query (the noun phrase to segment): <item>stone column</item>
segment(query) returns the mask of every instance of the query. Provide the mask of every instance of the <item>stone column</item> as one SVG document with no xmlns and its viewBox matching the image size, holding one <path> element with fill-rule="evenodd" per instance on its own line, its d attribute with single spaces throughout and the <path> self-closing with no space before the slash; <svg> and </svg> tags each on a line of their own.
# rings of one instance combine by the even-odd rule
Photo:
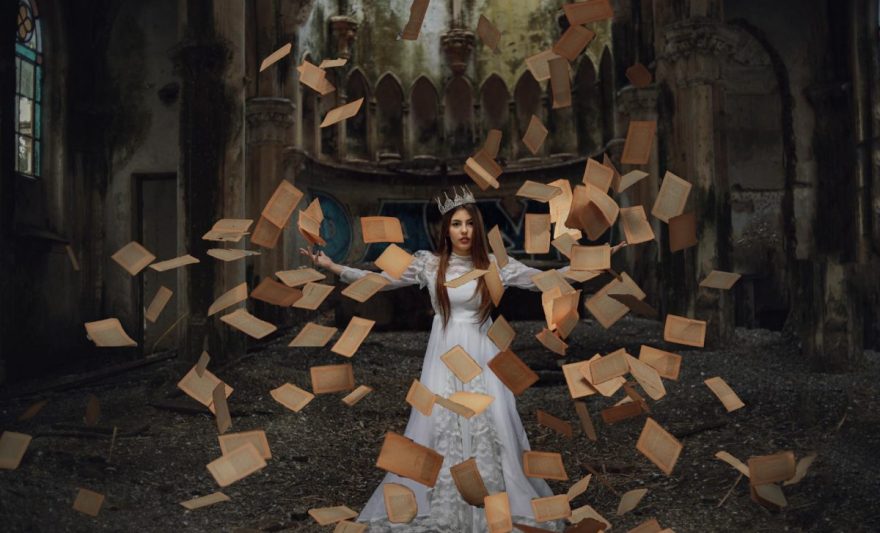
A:
<svg viewBox="0 0 880 533">
<path fill-rule="evenodd" d="M 248 211 L 256 218 L 266 204 L 279 183 L 284 177 L 282 169 L 284 151 L 287 146 L 294 123 L 294 104 L 286 98 L 256 97 L 248 99 L 246 109 L 247 126 L 248 168 L 251 204 Z M 286 239 L 280 238 L 274 249 L 261 249 L 261 255 L 252 258 L 253 271 L 250 277 L 253 284 L 264 278 L 273 276 L 275 272 L 286 269 L 291 256 L 295 251 L 286 247 Z M 277 324 L 287 318 L 279 307 L 255 302 L 255 307 L 260 317 Z"/>
<path fill-rule="evenodd" d="M 205 345 L 216 362 L 244 353 L 246 340 L 243 334 L 233 330 L 219 320 L 219 316 L 207 317 L 207 310 L 216 297 L 245 280 L 243 260 L 226 263 L 210 259 L 205 252 L 217 244 L 201 238 L 219 218 L 246 218 L 245 199 L 244 93 L 245 53 L 244 3 L 231 2 L 214 3 L 208 0 L 179 0 L 181 41 L 175 56 L 182 80 L 180 111 L 180 164 L 178 173 L 181 186 L 182 228 L 187 250 L 191 255 L 203 258 L 200 263 L 181 269 L 183 308 L 188 310 L 187 318 L 181 323 L 182 332 L 179 352 L 183 360 L 196 360 Z"/>
<path fill-rule="evenodd" d="M 730 227 L 729 196 L 722 112 L 724 93 L 720 69 L 722 58 L 735 51 L 735 37 L 721 21 L 720 2 L 716 0 L 691 0 L 688 10 L 676 11 L 661 2 L 655 2 L 655 9 L 662 5 L 671 10 L 658 12 L 657 20 L 660 24 L 658 42 L 663 45 L 659 50 L 656 75 L 657 82 L 667 94 L 672 107 L 665 108 L 659 128 L 665 154 L 666 163 L 659 171 L 669 170 L 687 180 L 693 185 L 685 212 L 694 211 L 698 220 L 698 246 L 673 254 L 669 252 L 667 238 L 661 239 L 664 286 L 669 304 L 667 311 L 676 314 L 684 314 L 708 323 L 707 346 L 731 338 L 734 327 L 734 309 L 731 295 L 725 292 L 700 289 L 697 283 L 714 269 L 729 270 Z M 683 19 L 676 18 L 681 11 L 685 13 Z"/>
</svg>

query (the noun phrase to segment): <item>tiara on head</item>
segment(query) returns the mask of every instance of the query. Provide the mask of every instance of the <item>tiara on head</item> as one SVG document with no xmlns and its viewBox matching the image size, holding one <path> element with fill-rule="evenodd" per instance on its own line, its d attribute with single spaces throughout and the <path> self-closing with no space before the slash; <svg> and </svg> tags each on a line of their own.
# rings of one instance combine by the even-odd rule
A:
<svg viewBox="0 0 880 533">
<path fill-rule="evenodd" d="M 443 215 L 455 208 L 470 203 L 475 203 L 475 199 L 471 191 L 465 186 L 461 186 L 460 193 L 453 187 L 454 198 L 450 199 L 448 193 L 444 192 L 445 202 L 442 201 L 440 196 L 434 197 L 441 215 Z"/>
</svg>

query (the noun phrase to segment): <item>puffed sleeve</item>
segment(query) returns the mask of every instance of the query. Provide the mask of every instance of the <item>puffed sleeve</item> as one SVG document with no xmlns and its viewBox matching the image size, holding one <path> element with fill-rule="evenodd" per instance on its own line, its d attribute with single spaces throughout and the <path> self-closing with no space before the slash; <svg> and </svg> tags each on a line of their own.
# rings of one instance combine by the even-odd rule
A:
<svg viewBox="0 0 880 533">
<path fill-rule="evenodd" d="M 413 260 L 401 276 L 400 279 L 395 279 L 384 272 L 377 273 L 391 282 L 380 290 L 384 291 L 391 290 L 412 285 L 418 285 L 420 289 L 427 285 L 426 266 L 433 255 L 430 251 L 421 250 L 413 253 Z M 348 285 L 372 272 L 344 265 L 339 278 Z"/>
<path fill-rule="evenodd" d="M 515 287 L 528 290 L 539 291 L 539 290 L 532 280 L 532 277 L 543 272 L 542 270 L 527 266 L 513 257 L 509 257 L 508 262 L 499 272 L 502 282 L 505 287 Z M 561 273 L 566 273 L 569 269 L 569 265 L 556 270 Z"/>
</svg>

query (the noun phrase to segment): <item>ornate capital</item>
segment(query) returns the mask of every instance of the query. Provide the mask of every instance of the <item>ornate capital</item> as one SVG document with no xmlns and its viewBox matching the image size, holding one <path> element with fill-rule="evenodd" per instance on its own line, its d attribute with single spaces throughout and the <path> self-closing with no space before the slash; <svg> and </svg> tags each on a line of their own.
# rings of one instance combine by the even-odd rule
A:
<svg viewBox="0 0 880 533">
<path fill-rule="evenodd" d="M 256 97 L 246 100 L 247 141 L 249 145 L 272 144 L 286 144 L 289 132 L 294 123 L 294 105 L 289 99 L 270 97 Z"/>
<path fill-rule="evenodd" d="M 345 16 L 330 16 L 330 24 L 331 34 L 335 40 L 336 46 L 336 57 L 350 59 L 352 46 L 357 33 L 358 26 L 358 22 L 351 17 Z"/>
<path fill-rule="evenodd" d="M 465 71 L 475 44 L 475 36 L 473 32 L 468 30 L 453 28 L 448 31 L 441 36 L 441 44 L 445 53 L 447 61 L 454 75 L 458 76 L 462 75 Z"/>
</svg>

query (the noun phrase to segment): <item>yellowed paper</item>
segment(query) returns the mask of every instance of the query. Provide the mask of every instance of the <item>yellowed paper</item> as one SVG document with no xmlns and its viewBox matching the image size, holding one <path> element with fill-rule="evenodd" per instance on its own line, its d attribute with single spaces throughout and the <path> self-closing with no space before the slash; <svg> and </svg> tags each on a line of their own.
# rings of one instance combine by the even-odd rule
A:
<svg viewBox="0 0 880 533">
<path fill-rule="evenodd" d="M 570 62 L 575 62 L 581 53 L 595 36 L 594 32 L 580 25 L 571 25 L 563 34 L 561 38 L 553 45 L 553 52 L 564 58 Z"/>
<path fill-rule="evenodd" d="M 585 0 L 572 3 L 563 4 L 563 10 L 570 24 L 575 25 L 587 24 L 589 23 L 612 18 L 614 14 L 609 0 Z"/>
<path fill-rule="evenodd" d="M 529 477 L 559 480 L 563 481 L 568 480 L 568 476 L 563 465 L 561 454 L 554 452 L 548 452 L 526 451 L 523 455 L 524 474 Z"/>
<path fill-rule="evenodd" d="M 335 91 L 335 87 L 326 78 L 326 73 L 324 69 L 313 64 L 306 60 L 296 69 L 299 74 L 299 80 L 300 82 L 323 96 Z"/>
<path fill-rule="evenodd" d="M 542 426 L 546 427 L 568 438 L 573 438 L 573 430 L 571 424 L 542 410 L 538 409 L 536 412 L 537 423 Z"/>
<path fill-rule="evenodd" d="M 661 377 L 673 380 L 678 380 L 681 362 L 681 356 L 673 353 L 657 349 L 646 345 L 642 345 L 640 350 L 639 359 L 656 369 Z"/>
<path fill-rule="evenodd" d="M 541 82 L 550 79 L 549 61 L 560 56 L 551 50 L 546 50 L 532 56 L 526 58 L 525 61 L 527 67 L 537 82 Z"/>
<path fill-rule="evenodd" d="M 9 431 L 4 431 L 0 437 L 0 469 L 7 470 L 13 470 L 17 469 L 32 439 L 32 435 Z"/>
<path fill-rule="evenodd" d="M 245 432 L 233 433 L 218 436 L 220 447 L 223 455 L 227 455 L 238 448 L 250 443 L 256 448 L 264 459 L 271 459 L 272 456 L 264 430 L 254 430 Z"/>
<path fill-rule="evenodd" d="M 291 288 L 268 277 L 262 279 L 259 285 L 251 291 L 250 298 L 262 301 L 275 305 L 283 307 L 289 307 L 302 297 L 302 293 L 299 289 Z"/>
<path fill-rule="evenodd" d="M 374 390 L 366 385 L 360 385 L 354 390 L 350 393 L 342 398 L 342 402 L 351 407 L 359 402 L 368 394 Z"/>
<path fill-rule="evenodd" d="M 218 383 L 215 387 L 212 393 L 212 404 L 214 408 L 214 412 L 218 430 L 220 434 L 224 433 L 231 427 L 232 423 L 228 405 L 226 401 L 225 388 L 225 383 Z"/>
<path fill-rule="evenodd" d="M 418 506 L 415 494 L 410 488 L 400 484 L 394 483 L 385 483 L 383 486 L 383 496 L 388 520 L 392 523 L 409 523 L 414 519 L 418 512 Z"/>
<path fill-rule="evenodd" d="M 486 274 L 489 270 L 474 269 L 467 273 L 452 280 L 444 282 L 444 285 L 449 288 L 457 288 L 471 281 L 477 280 Z"/>
<path fill-rule="evenodd" d="M 365 302 L 378 292 L 388 285 L 391 282 L 380 274 L 370 273 L 365 276 L 350 284 L 349 286 L 342 290 L 341 294 L 361 303 Z"/>
<path fill-rule="evenodd" d="M 703 348 L 704 344 L 706 329 L 706 322 L 670 314 L 667 314 L 664 329 L 664 340 L 674 343 Z"/>
<path fill-rule="evenodd" d="M 607 244 L 595 246 L 573 245 L 571 251 L 571 270 L 582 270 L 597 271 L 606 270 L 611 268 L 611 247 Z"/>
<path fill-rule="evenodd" d="M 328 285 L 310 282 L 303 287 L 303 296 L 293 303 L 292 307 L 311 310 L 316 310 L 327 297 L 334 289 L 334 285 Z"/>
<path fill-rule="evenodd" d="M 547 184 L 560 189 L 562 193 L 550 199 L 549 204 L 551 220 L 555 225 L 553 235 L 556 240 L 567 234 L 572 239 L 576 241 L 581 238 L 582 234 L 580 230 L 570 228 L 566 226 L 566 222 L 569 216 L 573 195 L 570 182 L 566 179 L 559 179 Z"/>
<path fill-rule="evenodd" d="M 483 150 L 479 150 L 474 156 L 467 159 L 463 168 L 465 172 L 475 183 L 480 189 L 484 191 L 491 187 L 497 189 L 500 185 L 497 179 L 502 172 L 501 166 Z"/>
<path fill-rule="evenodd" d="M 473 506 L 482 506 L 484 502 L 484 498 L 489 495 L 479 471 L 475 458 L 471 458 L 450 468 L 450 473 L 462 498 L 469 504 Z"/>
<path fill-rule="evenodd" d="M 655 235 L 642 205 L 632 207 L 621 208 L 619 212 L 621 225 L 624 232 L 627 243 L 632 245 L 655 240 Z"/>
<path fill-rule="evenodd" d="M 326 245 L 326 241 L 321 237 L 320 233 L 321 221 L 311 215 L 305 211 L 299 211 L 297 225 L 298 230 L 305 240 L 314 245 L 322 246 Z"/>
<path fill-rule="evenodd" d="M 113 254 L 111 258 L 133 276 L 137 274 L 155 260 L 155 256 L 148 251 L 138 242 L 132 241 Z"/>
<path fill-rule="evenodd" d="M 628 131 L 621 159 L 621 164 L 644 165 L 649 162 L 654 138 L 656 130 L 656 121 L 639 121 L 631 120 L 629 124 Z"/>
<path fill-rule="evenodd" d="M 426 387 L 417 380 L 414 380 L 406 396 L 406 402 L 418 411 L 425 416 L 431 416 L 436 396 Z"/>
<path fill-rule="evenodd" d="M 486 284 L 495 307 L 498 307 L 505 290 L 498 268 L 495 262 L 490 262 L 488 271 L 483 278 Z"/>
<path fill-rule="evenodd" d="M 162 272 L 191 264 L 195 264 L 201 262 L 196 258 L 188 254 L 176 258 L 151 264 L 149 267 L 155 271 Z"/>
<path fill-rule="evenodd" d="M 794 453 L 790 451 L 787 451 L 769 455 L 751 457 L 748 461 L 750 484 L 754 486 L 770 483 L 782 482 L 790 479 L 796 474 L 796 465 Z"/>
<path fill-rule="evenodd" d="M 638 525 L 637 527 L 630 530 L 626 533 L 663 533 L 663 528 L 659 524 L 657 520 L 652 518 Z M 673 533 L 671 529 L 667 529 L 668 533 Z"/>
<path fill-rule="evenodd" d="M 813 453 L 802 458 L 797 462 L 795 475 L 791 478 L 782 484 L 786 486 L 798 483 L 804 478 L 808 470 L 817 457 L 817 454 Z"/>
<path fill-rule="evenodd" d="M 568 497 L 564 495 L 553 496 L 540 498 L 532 498 L 531 503 L 534 515 L 536 521 L 541 522 L 563 519 L 571 516 L 571 510 Z"/>
<path fill-rule="evenodd" d="M 664 174 L 660 189 L 652 209 L 651 214 L 662 221 L 668 223 L 670 219 L 683 213 L 690 192 L 692 188 L 692 184 L 681 178 L 669 171 Z"/>
<path fill-rule="evenodd" d="M 487 365 L 503 384 L 517 396 L 521 394 L 538 380 L 539 376 L 533 371 L 513 352 L 509 350 L 505 350 L 500 352 L 489 361 Z"/>
<path fill-rule="evenodd" d="M 593 474 L 589 474 L 571 486 L 567 492 L 566 496 L 570 502 L 582 494 L 586 491 L 590 483 Z M 585 402 L 576 402 L 582 404 Z"/>
<path fill-rule="evenodd" d="M 522 141 L 533 155 L 537 155 L 547 136 L 548 131 L 542 123 L 539 117 L 532 115 L 524 137 L 523 137 Z"/>
<path fill-rule="evenodd" d="M 455 374 L 458 379 L 464 383 L 468 383 L 482 372 L 480 365 L 460 346 L 457 345 L 440 357 L 446 366 Z"/>
<path fill-rule="evenodd" d="M 683 448 L 680 442 L 672 435 L 665 430 L 655 421 L 649 417 L 646 421 L 637 443 L 636 448 L 667 475 L 671 475 L 673 469 Z"/>
<path fill-rule="evenodd" d="M 694 212 L 690 212 L 670 218 L 668 226 L 669 232 L 669 248 L 672 253 L 698 245 L 697 232 L 697 226 L 696 217 Z"/>
<path fill-rule="evenodd" d="M 501 33 L 496 26 L 483 15 L 480 15 L 477 27 L 477 34 L 486 46 L 496 52 L 501 38 Z"/>
<path fill-rule="evenodd" d="M 750 477 L 748 466 L 737 458 L 731 454 L 727 452 L 722 450 L 723 451 L 718 451 L 715 455 L 716 458 L 721 460 L 725 462 L 734 468 L 738 471 L 743 475 L 748 478 Z"/>
<path fill-rule="evenodd" d="M 94 342 L 97 347 L 130 347 L 137 346 L 136 342 L 128 336 L 117 318 L 110 318 L 102 320 L 84 323 L 88 338 Z"/>
<path fill-rule="evenodd" d="M 283 385 L 270 391 L 270 394 L 276 401 L 294 412 L 298 412 L 314 399 L 315 395 L 309 392 L 289 383 Z"/>
<path fill-rule="evenodd" d="M 698 285 L 701 287 L 712 288 L 724 290 L 729 290 L 740 279 L 741 275 L 736 273 L 724 272 L 725 271 L 712 270 L 708 276 Z"/>
<path fill-rule="evenodd" d="M 537 340 L 545 347 L 555 353 L 561 356 L 565 356 L 568 345 L 559 337 L 553 332 L 545 328 L 536 335 Z"/>
<path fill-rule="evenodd" d="M 344 58 L 336 58 L 334 59 L 325 59 L 319 64 L 319 68 L 324 69 L 340 67 L 346 65 L 348 59 Z"/>
<path fill-rule="evenodd" d="M 526 180 L 516 193 L 517 196 L 529 198 L 539 202 L 546 203 L 553 198 L 562 194 L 562 190 L 557 187 L 529 180 Z"/>
<path fill-rule="evenodd" d="M 282 179 L 267 203 L 261 214 L 276 226 L 282 228 L 286 226 L 294 210 L 303 197 L 303 193 L 288 181 Z"/>
<path fill-rule="evenodd" d="M 576 411 L 580 420 L 582 429 L 591 441 L 596 442 L 597 440 L 597 434 L 585 401 L 576 399 L 575 404 Z"/>
<path fill-rule="evenodd" d="M 613 169 L 599 162 L 592 158 L 588 158 L 582 181 L 585 185 L 588 184 L 594 186 L 600 191 L 606 194 L 613 181 L 614 173 Z"/>
<path fill-rule="evenodd" d="M 431 449 L 420 445 L 405 437 L 393 432 L 387 432 L 375 466 L 382 469 L 413 480 L 429 487 L 434 487 L 443 462 L 443 456 Z"/>
<path fill-rule="evenodd" d="M 226 292 L 213 302 L 211 306 L 209 307 L 207 316 L 212 316 L 218 312 L 228 308 L 247 299 L 248 292 L 246 283 L 242 283 Z"/>
<path fill-rule="evenodd" d="M 358 113 L 365 98 L 360 98 L 356 100 L 330 110 L 325 117 L 320 126 L 322 128 L 336 124 L 354 116 Z"/>
<path fill-rule="evenodd" d="M 499 350 L 503 351 L 509 348 L 516 334 L 515 332 L 506 319 L 501 315 L 499 315 L 487 332 L 487 335 L 493 342 Z"/>
<path fill-rule="evenodd" d="M 626 69 L 625 74 L 626 77 L 635 88 L 643 88 L 648 86 L 653 82 L 653 77 L 649 70 L 643 65 L 637 62 Z"/>
<path fill-rule="evenodd" d="M 260 319 L 252 315 L 242 308 L 219 318 L 220 320 L 234 328 L 256 339 L 261 339 L 277 330 L 275 325 Z"/>
<path fill-rule="evenodd" d="M 635 509 L 648 491 L 648 489 L 643 488 L 627 491 L 621 498 L 617 510 L 617 515 L 621 516 Z"/>
<path fill-rule="evenodd" d="M 580 318 L 577 309 L 573 309 L 557 322 L 557 327 L 556 332 L 559 337 L 564 340 L 567 338 L 579 322 Z"/>
<path fill-rule="evenodd" d="M 752 494 L 759 503 L 764 502 L 771 504 L 777 507 L 783 507 L 787 506 L 787 501 L 782 490 L 778 485 L 772 484 L 764 484 L 751 487 Z"/>
<path fill-rule="evenodd" d="M 354 387 L 354 377 L 352 365 L 349 362 L 344 364 L 332 365 L 314 366 L 310 368 L 310 373 L 312 384 L 312 390 L 315 395 L 320 394 L 347 391 L 351 391 Z"/>
<path fill-rule="evenodd" d="M 93 517 L 98 516 L 105 497 L 104 495 L 84 488 L 78 488 L 78 492 L 73 505 L 73 509 Z"/>
<path fill-rule="evenodd" d="M 239 242 L 243 236 L 247 234 L 253 220 L 247 219 L 219 219 L 212 227 L 209 231 L 202 236 L 202 240 L 208 240 L 218 242 Z"/>
<path fill-rule="evenodd" d="M 390 244 L 374 262 L 376 266 L 398 281 L 414 259 L 413 256 L 395 244 Z"/>
<path fill-rule="evenodd" d="M 507 265 L 509 260 L 503 240 L 498 226 L 496 225 L 488 232 L 488 241 L 491 249 L 495 256 L 499 268 L 502 268 Z"/>
<path fill-rule="evenodd" d="M 546 292 L 551 290 L 555 287 L 558 287 L 561 295 L 563 295 L 575 292 L 575 290 L 556 269 L 550 269 L 535 275 L 531 277 L 531 280 L 541 292 Z"/>
<path fill-rule="evenodd" d="M 225 262 L 229 262 L 241 259 L 245 257 L 256 255 L 261 255 L 260 252 L 240 249 L 224 249 L 215 248 L 207 250 L 207 254 L 210 256 Z"/>
<path fill-rule="evenodd" d="M 402 227 L 399 219 L 395 217 L 378 216 L 372 217 L 360 217 L 361 228 L 364 243 L 403 243 L 404 239 Z"/>
<path fill-rule="evenodd" d="M 369 525 L 360 523 L 344 520 L 337 523 L 333 533 L 365 533 Z"/>
<path fill-rule="evenodd" d="M 592 298 L 587 299 L 585 306 L 605 329 L 609 328 L 630 310 L 626 306 L 608 295 L 613 294 L 631 294 L 640 300 L 644 299 L 646 295 L 627 273 L 621 273 L 621 280 L 614 279 L 597 292 Z"/>
<path fill-rule="evenodd" d="M 262 60 L 260 67 L 260 73 L 266 69 L 273 64 L 290 54 L 291 48 L 292 47 L 291 43 L 287 43 L 277 50 Z"/>
<path fill-rule="evenodd" d="M 219 486 L 225 487 L 265 467 L 266 463 L 257 448 L 252 443 L 247 443 L 228 454 L 224 455 L 207 465 L 207 468 Z"/>
<path fill-rule="evenodd" d="M 428 8 L 429 0 L 412 0 L 410 7 L 409 19 L 398 37 L 405 40 L 417 40 Z"/>
<path fill-rule="evenodd" d="M 745 405 L 729 385 L 721 378 L 716 376 L 703 381 L 721 401 L 728 412 L 732 412 L 745 406 Z"/>
<path fill-rule="evenodd" d="M 550 76 L 552 97 L 552 109 L 560 109 L 572 106 L 571 81 L 571 68 L 568 61 L 562 57 L 551 59 L 548 64 L 550 72 Z"/>
<path fill-rule="evenodd" d="M 536 214 L 530 213 L 525 215 L 525 244 L 524 246 L 526 253 L 535 254 L 549 253 L 551 236 L 550 229 L 550 214 Z"/>
<path fill-rule="evenodd" d="M 284 283 L 290 287 L 296 287 L 311 282 L 321 281 L 327 277 L 325 275 L 311 268 L 301 268 L 299 269 L 275 272 L 276 276 Z"/>
<path fill-rule="evenodd" d="M 570 259 L 571 259 L 571 248 L 576 245 L 577 241 L 570 233 L 564 233 L 552 241 L 551 240 L 551 245 L 558 250 L 561 254 Z M 558 228 L 559 223 L 557 223 Z"/>
<path fill-rule="evenodd" d="M 313 508 L 308 510 L 308 514 L 321 526 L 328 525 L 344 520 L 355 518 L 357 513 L 346 506 L 332 506 L 334 507 Z"/>
<path fill-rule="evenodd" d="M 585 379 L 584 372 L 588 372 L 590 361 L 587 360 L 568 364 L 562 366 L 563 373 L 567 383 L 571 397 L 575 399 L 592 395 L 597 393 L 596 389 Z"/>
<path fill-rule="evenodd" d="M 287 347 L 321 347 L 325 346 L 336 332 L 337 328 L 333 327 L 323 326 L 310 322 L 308 322 L 291 342 Z"/>
<path fill-rule="evenodd" d="M 371 330 L 375 323 L 375 321 L 359 317 L 353 316 L 340 337 L 331 349 L 333 352 L 346 357 L 352 357 Z"/>
<path fill-rule="evenodd" d="M 666 394 L 665 386 L 663 384 L 660 375 L 656 369 L 645 362 L 635 358 L 627 353 L 626 357 L 629 367 L 629 372 L 636 380 L 645 392 L 655 401 L 663 398 Z"/>
<path fill-rule="evenodd" d="M 148 322 L 155 323 L 162 311 L 165 307 L 173 294 L 173 291 L 164 286 L 160 286 L 160 287 L 154 296 L 146 310 L 144 317 Z"/>
<path fill-rule="evenodd" d="M 69 245 L 65 245 L 65 249 L 68 255 L 72 267 L 74 271 L 80 271 L 80 267 L 79 262 L 75 253 L 71 245 L 67 244 Z"/>
<path fill-rule="evenodd" d="M 489 533 L 506 533 L 513 530 L 510 504 L 508 496 L 506 492 L 501 492 L 484 497 L 485 514 Z"/>
<path fill-rule="evenodd" d="M 593 508 L 589 505 L 585 505 L 573 510 L 571 515 L 568 520 L 572 523 L 576 524 L 583 521 L 592 519 L 599 523 L 604 524 L 605 528 L 600 531 L 604 531 L 610 530 L 613 525 L 601 515 Z"/>
<path fill-rule="evenodd" d="M 186 501 L 180 503 L 180 505 L 189 510 L 193 510 L 204 507 L 210 506 L 221 502 L 228 501 L 231 499 L 221 492 L 215 492 L 205 496 L 199 497 Z"/>
<path fill-rule="evenodd" d="M 589 382 L 595 387 L 618 376 L 622 376 L 629 372 L 626 349 L 619 349 L 605 356 L 592 360 L 589 368 L 589 373 L 584 375 Z"/>
<path fill-rule="evenodd" d="M 622 176 L 616 193 L 622 193 L 630 187 L 644 178 L 648 176 L 648 173 L 640 170 L 633 170 Z"/>
<path fill-rule="evenodd" d="M 222 382 L 212 373 L 206 369 L 202 370 L 201 376 L 197 372 L 197 364 L 178 382 L 177 386 L 185 393 L 189 396 L 214 412 L 213 399 L 213 392 L 217 385 Z M 234 389 L 228 385 L 224 385 L 227 399 L 231 395 Z"/>
</svg>

